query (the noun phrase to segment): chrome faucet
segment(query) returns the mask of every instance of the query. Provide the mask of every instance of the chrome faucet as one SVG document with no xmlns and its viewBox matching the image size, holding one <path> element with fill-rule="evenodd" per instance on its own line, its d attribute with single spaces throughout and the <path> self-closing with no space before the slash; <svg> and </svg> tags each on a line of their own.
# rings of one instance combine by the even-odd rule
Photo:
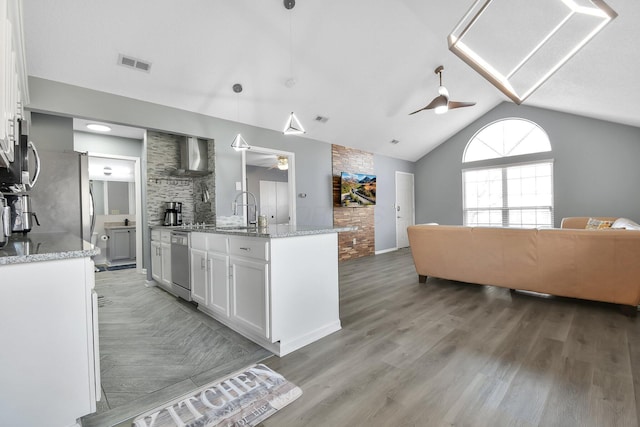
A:
<svg viewBox="0 0 640 427">
<path fill-rule="evenodd" d="M 248 191 L 241 191 L 236 197 L 232 205 L 233 207 L 233 215 L 238 215 L 238 207 L 247 206 L 247 226 L 252 226 L 252 225 L 257 227 L 258 211 L 257 201 L 255 195 Z M 238 203 L 238 198 L 245 193 L 253 198 L 253 203 L 250 203 L 247 199 L 247 203 Z M 250 205 L 254 207 L 254 220 L 249 222 L 249 209 Z"/>
</svg>

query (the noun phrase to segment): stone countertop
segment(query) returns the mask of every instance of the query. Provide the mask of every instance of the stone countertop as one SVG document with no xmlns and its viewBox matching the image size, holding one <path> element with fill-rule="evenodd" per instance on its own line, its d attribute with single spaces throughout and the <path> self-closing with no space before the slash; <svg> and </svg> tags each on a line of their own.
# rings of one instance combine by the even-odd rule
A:
<svg viewBox="0 0 640 427">
<path fill-rule="evenodd" d="M 16 264 L 75 258 L 94 256 L 100 253 L 100 249 L 83 240 L 79 237 L 63 233 L 43 233 L 41 234 L 28 234 L 24 236 L 21 234 L 15 234 L 11 236 L 7 245 L 0 249 L 0 265 Z"/>
<path fill-rule="evenodd" d="M 198 228 L 178 227 L 174 229 L 185 231 L 222 234 L 254 237 L 273 238 L 282 238 L 332 233 L 353 231 L 357 230 L 357 227 L 343 227 L 321 226 L 295 225 L 270 225 L 264 228 L 228 227 L 210 227 Z"/>
<path fill-rule="evenodd" d="M 136 227 L 136 225 L 127 225 L 129 226 L 121 225 L 105 225 L 104 228 L 105 230 L 116 229 L 135 229 Z"/>
</svg>

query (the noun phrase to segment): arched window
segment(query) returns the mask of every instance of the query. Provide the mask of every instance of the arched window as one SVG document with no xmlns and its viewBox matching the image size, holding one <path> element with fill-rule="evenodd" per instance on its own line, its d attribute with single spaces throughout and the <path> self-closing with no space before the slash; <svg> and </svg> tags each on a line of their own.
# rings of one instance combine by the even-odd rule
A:
<svg viewBox="0 0 640 427">
<path fill-rule="evenodd" d="M 464 150 L 463 163 L 482 161 L 482 167 L 462 169 L 463 193 L 463 216 L 465 225 L 478 226 L 528 227 L 553 227 L 553 160 L 533 160 L 528 157 L 540 158 L 534 153 L 551 152 L 551 144 L 545 131 L 538 125 L 528 120 L 516 118 L 509 118 L 494 122 L 480 129 L 471 139 Z M 518 155 L 519 163 L 506 164 L 502 159 Z"/>
<path fill-rule="evenodd" d="M 463 155 L 463 163 L 482 160 L 551 151 L 550 141 L 545 131 L 539 126 L 531 121 L 519 118 L 509 118 L 496 121 L 487 125 L 477 132 L 468 143 Z"/>
</svg>

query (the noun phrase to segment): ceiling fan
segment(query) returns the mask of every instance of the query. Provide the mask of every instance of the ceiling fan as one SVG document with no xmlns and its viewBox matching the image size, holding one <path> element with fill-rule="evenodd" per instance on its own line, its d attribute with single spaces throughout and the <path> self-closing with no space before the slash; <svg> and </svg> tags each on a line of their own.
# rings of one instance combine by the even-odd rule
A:
<svg viewBox="0 0 640 427">
<path fill-rule="evenodd" d="M 276 168 L 280 170 L 288 170 L 289 165 L 288 162 L 288 156 L 278 155 L 276 158 L 276 163 L 268 169 L 272 169 Z"/>
<path fill-rule="evenodd" d="M 449 92 L 442 84 L 442 72 L 445 68 L 441 65 L 435 69 L 434 73 L 439 75 L 440 85 L 438 91 L 439 95 L 432 100 L 429 104 L 424 107 L 409 114 L 412 115 L 420 111 L 434 109 L 436 114 L 442 114 L 447 112 L 448 110 L 457 108 L 473 106 L 477 102 L 462 102 L 449 100 Z"/>
</svg>

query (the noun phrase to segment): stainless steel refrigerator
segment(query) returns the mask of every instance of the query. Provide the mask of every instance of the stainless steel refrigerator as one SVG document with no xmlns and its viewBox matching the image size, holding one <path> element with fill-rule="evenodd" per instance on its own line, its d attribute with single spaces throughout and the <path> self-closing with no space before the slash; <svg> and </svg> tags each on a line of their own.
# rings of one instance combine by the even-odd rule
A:
<svg viewBox="0 0 640 427">
<path fill-rule="evenodd" d="M 41 226 L 34 226 L 31 233 L 48 233 L 63 232 L 81 237 L 87 241 L 91 241 L 93 215 L 88 170 L 88 157 L 86 153 L 79 153 L 71 151 L 50 151 L 40 150 L 40 174 L 37 183 L 29 193 L 32 203 L 32 209 L 37 215 Z"/>
</svg>

